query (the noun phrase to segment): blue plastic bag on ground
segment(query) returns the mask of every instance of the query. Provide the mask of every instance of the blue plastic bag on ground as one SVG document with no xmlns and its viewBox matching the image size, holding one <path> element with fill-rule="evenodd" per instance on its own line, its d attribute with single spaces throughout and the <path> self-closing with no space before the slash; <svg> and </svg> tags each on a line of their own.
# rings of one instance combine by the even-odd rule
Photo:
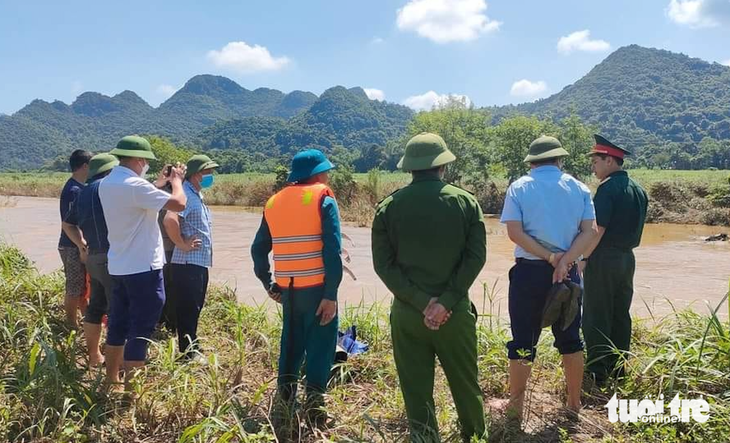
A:
<svg viewBox="0 0 730 443">
<path fill-rule="evenodd" d="M 354 325 L 343 332 L 338 331 L 338 340 L 336 354 L 336 361 L 341 362 L 346 361 L 348 357 L 366 352 L 369 348 L 368 344 L 357 340 L 357 333 L 356 326 Z"/>
</svg>

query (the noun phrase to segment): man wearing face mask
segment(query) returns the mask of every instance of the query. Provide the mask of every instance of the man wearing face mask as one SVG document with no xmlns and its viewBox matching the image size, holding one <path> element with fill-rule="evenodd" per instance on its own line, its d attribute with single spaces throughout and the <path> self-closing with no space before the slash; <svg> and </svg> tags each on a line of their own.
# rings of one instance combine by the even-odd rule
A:
<svg viewBox="0 0 730 443">
<path fill-rule="evenodd" d="M 187 201 L 185 209 L 180 213 L 166 212 L 164 226 L 169 237 L 176 244 L 172 259 L 171 272 L 173 280 L 173 288 L 176 298 L 177 329 L 180 351 L 186 359 L 192 359 L 196 347 L 198 320 L 204 303 L 208 285 L 209 269 L 212 265 L 212 221 L 211 212 L 204 202 L 201 190 L 212 186 L 214 179 L 213 170 L 220 166 L 205 155 L 194 155 L 187 163 L 187 172 L 183 186 Z"/>
<path fill-rule="evenodd" d="M 129 390 L 129 382 L 137 370 L 144 365 L 148 343 L 162 310 L 165 298 L 162 270 L 165 260 L 161 234 L 157 221 L 158 212 L 163 208 L 172 211 L 181 211 L 185 209 L 186 199 L 182 184 L 185 167 L 173 167 L 168 177 L 172 190 L 172 195 L 159 189 L 144 178 L 149 168 L 149 161 L 156 159 L 149 142 L 140 136 L 127 136 L 122 139 L 110 153 L 118 157 L 120 162 L 99 186 L 99 194 L 108 230 L 108 270 L 114 283 L 109 308 L 106 358 L 108 382 L 113 389 L 121 384 L 119 375 L 123 359 L 125 374 L 125 389 Z"/>
</svg>

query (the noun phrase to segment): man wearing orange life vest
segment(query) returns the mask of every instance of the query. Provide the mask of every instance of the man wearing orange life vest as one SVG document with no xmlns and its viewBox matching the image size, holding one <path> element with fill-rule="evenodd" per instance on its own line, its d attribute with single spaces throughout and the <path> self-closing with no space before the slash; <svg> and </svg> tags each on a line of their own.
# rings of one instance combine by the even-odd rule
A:
<svg viewBox="0 0 730 443">
<path fill-rule="evenodd" d="M 338 328 L 337 305 L 337 290 L 342 279 L 341 236 L 338 206 L 328 185 L 328 171 L 335 167 L 319 150 L 311 149 L 300 152 L 293 158 L 291 172 L 288 178 L 290 184 L 268 200 L 262 221 L 251 248 L 255 274 L 263 284 L 271 298 L 283 305 L 283 322 L 278 381 L 278 398 L 290 418 L 295 404 L 296 388 L 303 359 L 306 353 L 306 388 L 305 417 L 315 426 L 323 425 L 326 420 L 323 395 L 326 388 L 334 358 Z M 268 257 L 272 249 L 274 265 L 273 281 Z"/>
</svg>

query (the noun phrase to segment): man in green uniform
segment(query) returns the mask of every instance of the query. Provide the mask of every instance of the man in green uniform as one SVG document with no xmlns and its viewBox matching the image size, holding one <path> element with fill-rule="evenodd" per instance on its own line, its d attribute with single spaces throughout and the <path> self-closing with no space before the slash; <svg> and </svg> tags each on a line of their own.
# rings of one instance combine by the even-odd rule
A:
<svg viewBox="0 0 730 443">
<path fill-rule="evenodd" d="M 414 175 L 412 183 L 383 200 L 377 207 L 372 230 L 372 251 L 375 270 L 394 296 L 391 314 L 391 329 L 395 362 L 406 407 L 412 441 L 439 441 L 433 396 L 435 357 L 439 359 L 449 383 L 461 426 L 462 437 L 467 441 L 473 436 L 484 437 L 485 431 L 482 393 L 478 383 L 477 360 L 476 313 L 467 293 L 486 261 L 486 231 L 481 208 L 473 196 L 465 191 L 442 181 L 446 164 L 456 160 L 442 138 L 436 134 L 422 133 L 412 138 L 406 146 L 405 155 L 398 166 Z"/>
<path fill-rule="evenodd" d="M 614 348 L 624 352 L 629 350 L 631 334 L 631 318 L 629 312 L 633 294 L 633 280 L 635 269 L 635 258 L 632 250 L 640 244 L 648 205 L 647 193 L 622 169 L 624 157 L 631 152 L 615 145 L 599 135 L 595 135 L 596 144 L 590 153 L 593 172 L 601 182 L 594 197 L 594 202 L 599 235 L 585 255 L 590 257 L 585 267 L 585 286 L 583 322 L 583 332 L 588 354 L 587 370 L 600 386 L 616 369 L 620 375 L 619 355 Z"/>
</svg>

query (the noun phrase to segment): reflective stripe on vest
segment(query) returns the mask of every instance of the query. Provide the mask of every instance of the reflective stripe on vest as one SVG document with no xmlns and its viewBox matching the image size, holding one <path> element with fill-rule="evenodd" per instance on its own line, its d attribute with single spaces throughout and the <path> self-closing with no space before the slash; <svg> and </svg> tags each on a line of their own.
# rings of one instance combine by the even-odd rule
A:
<svg viewBox="0 0 730 443">
<path fill-rule="evenodd" d="M 272 236 L 274 275 L 277 283 L 284 288 L 289 287 L 292 282 L 295 289 L 323 285 L 325 276 L 323 254 L 321 203 L 325 196 L 334 197 L 332 192 L 325 184 L 313 184 L 309 185 L 294 185 L 288 186 L 269 199 L 264 210 L 264 216 Z"/>
</svg>

